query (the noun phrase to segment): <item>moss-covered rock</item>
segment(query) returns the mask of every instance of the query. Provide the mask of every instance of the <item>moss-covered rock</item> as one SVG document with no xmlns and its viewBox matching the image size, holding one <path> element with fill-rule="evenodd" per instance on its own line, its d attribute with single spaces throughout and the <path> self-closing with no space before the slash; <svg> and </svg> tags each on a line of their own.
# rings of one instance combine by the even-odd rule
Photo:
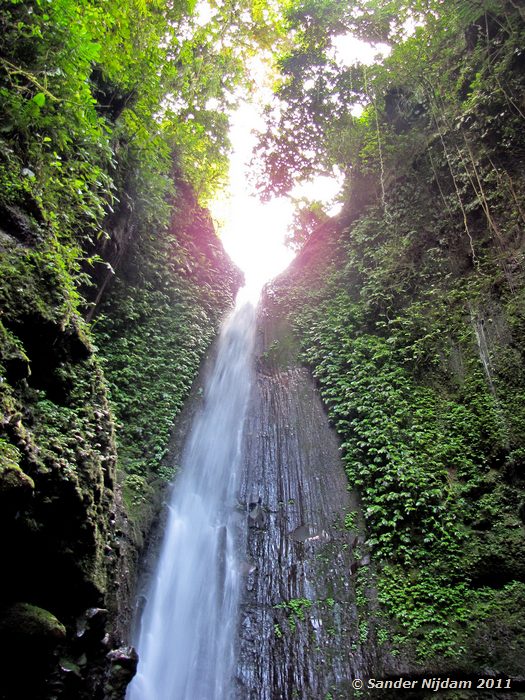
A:
<svg viewBox="0 0 525 700">
<path fill-rule="evenodd" d="M 0 634 L 6 645 L 2 648 L 8 649 L 15 645 L 20 649 L 25 646 L 39 651 L 44 654 L 48 654 L 54 652 L 57 646 L 66 640 L 66 627 L 49 611 L 28 603 L 19 602 L 12 605 L 2 611 L 2 616 L 0 620 Z"/>
<path fill-rule="evenodd" d="M 119 460 L 128 512 L 146 531 L 157 489 L 151 489 L 151 483 L 166 481 L 162 467 L 174 418 L 181 409 L 203 357 L 215 334 L 226 310 L 231 307 L 241 280 L 240 273 L 226 256 L 207 212 L 198 206 L 190 189 L 178 182 L 180 190 L 174 206 L 176 213 L 168 229 L 160 232 L 154 241 L 144 233 L 129 241 L 128 252 L 96 314 L 95 335 L 110 386 L 112 402 L 120 428 L 118 434 Z"/>
<path fill-rule="evenodd" d="M 159 230 L 156 238 L 132 216 L 128 223 L 132 234 L 123 237 L 117 272 L 111 286 L 104 282 L 106 297 L 98 296 L 96 349 L 91 330 L 81 316 L 78 280 L 68 273 L 64 257 L 66 249 L 11 231 L 0 238 L 1 306 L 0 343 L 0 528 L 9 534 L 3 552 L 3 566 L 11 573 L 0 580 L 0 599 L 7 604 L 23 598 L 55 612 L 69 629 L 63 656 L 82 669 L 80 673 L 54 670 L 60 691 L 76 699 L 102 688 L 109 647 L 120 644 L 129 619 L 138 551 L 154 517 L 166 479 L 162 469 L 173 421 L 181 407 L 205 352 L 240 283 L 240 274 L 226 257 L 207 214 L 183 187 L 171 227 Z M 103 645 L 104 632 L 90 652 L 85 637 L 73 643 L 75 620 L 88 608 L 110 607 L 107 629 L 111 632 L 108 644 Z M 120 477 L 116 480 L 115 412 L 119 421 Z M 86 663 L 79 666 L 81 656 L 86 655 Z"/>
<path fill-rule="evenodd" d="M 19 465 L 21 456 L 20 452 L 15 446 L 0 439 L 0 508 L 5 512 L 8 510 L 15 513 L 26 504 L 33 494 L 35 486 L 33 479 L 23 472 Z"/>
<path fill-rule="evenodd" d="M 104 687 L 106 700 L 121 700 L 125 695 L 127 686 L 135 674 L 138 662 L 138 655 L 132 647 L 122 647 L 112 651 L 108 655 L 109 669 L 106 678 Z"/>
<path fill-rule="evenodd" d="M 53 613 L 35 605 L 19 601 L 0 611 L 0 643 L 2 647 L 3 664 L 2 679 L 2 697 L 38 696 L 42 686 L 51 673 L 59 650 L 66 643 L 66 627 Z"/>
</svg>

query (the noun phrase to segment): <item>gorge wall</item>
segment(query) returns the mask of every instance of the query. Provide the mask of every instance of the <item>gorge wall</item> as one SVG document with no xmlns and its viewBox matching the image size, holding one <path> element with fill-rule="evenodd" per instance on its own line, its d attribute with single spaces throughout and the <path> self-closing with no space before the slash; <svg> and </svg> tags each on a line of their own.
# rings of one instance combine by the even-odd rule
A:
<svg viewBox="0 0 525 700">
<path fill-rule="evenodd" d="M 525 265 L 524 13 L 516 0 L 379 2 L 359 15 L 350 3 L 300 3 L 288 7 L 286 55 L 280 59 L 285 107 L 277 109 L 263 145 L 273 191 L 283 193 L 295 177 L 310 177 L 313 158 L 325 158 L 317 170 L 339 168 L 345 179 L 343 212 L 314 230 L 289 270 L 267 288 L 263 306 L 276 324 L 259 349 L 259 390 L 286 404 L 285 382 L 309 399 L 310 386 L 297 358 L 312 371 L 331 420 L 340 437 L 348 484 L 359 495 L 365 564 L 352 571 L 348 532 L 360 517 L 349 515 L 321 562 L 341 583 L 355 574 L 356 591 L 373 591 L 373 625 L 367 625 L 367 597 L 350 595 L 346 630 L 359 639 L 368 669 L 377 662 L 386 672 L 525 675 L 525 373 Z M 226 171 L 228 102 L 236 82 L 247 75 L 231 45 L 253 48 L 253 33 L 268 47 L 272 39 L 259 2 L 240 17 L 225 2 L 205 28 L 191 20 L 191 3 L 108 2 L 34 1 L 0 4 L 0 378 L 0 518 L 4 540 L 0 594 L 0 640 L 5 650 L 1 698 L 121 698 L 136 661 L 130 649 L 119 647 L 128 630 L 137 559 L 174 468 L 165 460 L 170 430 L 218 325 L 242 280 L 221 249 L 201 200 Z M 273 682 L 291 694 L 294 682 L 279 665 L 280 648 L 299 656 L 314 640 L 288 634 L 308 607 L 307 590 L 291 579 L 270 602 L 246 608 L 274 634 L 268 645 L 277 679 L 253 661 L 255 634 L 248 615 L 243 634 L 245 687 L 257 694 L 258 672 L 270 696 Z M 391 40 L 392 56 L 377 66 L 341 66 L 331 57 L 331 39 L 352 29 L 371 41 Z M 315 555 L 308 522 L 293 520 L 293 531 L 273 527 L 294 506 L 266 487 L 267 474 L 259 474 L 261 492 L 242 496 L 272 498 L 272 536 L 289 554 L 301 549 Z M 316 590 L 320 619 L 335 621 L 338 603 L 330 588 Z M 265 558 L 265 541 L 255 529 L 249 536 L 251 552 Z M 396 24 L 408 17 L 420 18 L 407 38 Z M 321 691 L 351 692 L 336 676 Z M 322 518 L 354 506 L 344 496 Z M 252 412 L 251 431 L 264 431 Z M 272 406 L 270 418 L 286 433 Z"/>
<path fill-rule="evenodd" d="M 298 33 L 293 52 L 281 59 L 287 79 L 279 89 L 280 107 L 262 144 L 269 191 L 282 191 L 302 172 L 336 163 L 344 169 L 346 192 L 342 213 L 308 233 L 297 231 L 295 241 L 308 238 L 291 267 L 268 287 L 266 303 L 274 316 L 288 318 L 301 345 L 303 362 L 312 369 L 332 422 L 340 436 L 349 484 L 360 492 L 383 623 L 377 638 L 385 651 L 411 673 L 497 673 L 523 679 L 525 569 L 524 355 L 525 287 L 524 264 L 524 156 L 523 9 L 514 2 L 429 4 L 418 29 L 401 39 L 403 15 L 334 13 L 298 12 L 291 18 Z M 369 37 L 395 34 L 391 55 L 373 68 L 334 63 L 329 42 L 325 43 L 319 27 L 336 34 L 335 17 Z M 346 101 L 365 93 L 368 99 L 360 117 L 349 115 Z M 397 3 L 399 11 L 418 12 L 413 3 Z"/>
<path fill-rule="evenodd" d="M 0 697 L 120 698 L 137 662 L 129 648 L 119 649 L 127 632 L 137 559 L 170 473 L 163 462 L 172 425 L 222 317 L 231 304 L 242 277 L 223 252 L 207 212 L 198 204 L 225 170 L 227 120 L 208 114 L 204 104 L 213 96 L 219 103 L 237 72 L 237 60 L 221 60 L 221 83 L 211 81 L 196 92 L 193 81 L 203 55 L 219 57 L 207 34 L 196 37 L 190 7 L 175 4 L 161 9 L 154 3 L 39 2 L 3 2 L 0 7 L 0 112 L 3 116 L 0 137 L 0 517 L 4 538 L 0 592 L 0 638 L 4 652 Z M 181 101 L 178 113 L 167 106 L 174 90 Z M 185 50 L 185 63 L 176 65 L 177 52 Z M 196 111 L 190 121 L 185 110 Z"/>
<path fill-rule="evenodd" d="M 433 169 L 444 142 L 432 139 L 402 171 L 386 171 L 384 195 L 376 193 L 356 175 L 354 192 L 366 193 L 361 199 L 349 198 L 342 214 L 315 230 L 289 269 L 268 287 L 266 304 L 272 315 L 288 318 L 301 345 L 303 362 L 312 369 L 332 422 L 339 434 L 349 482 L 361 495 L 382 618 L 379 642 L 407 673 L 488 673 L 524 678 L 523 605 L 525 601 L 525 491 L 523 376 L 525 306 L 523 264 L 523 146 L 518 133 L 493 170 L 487 159 L 483 183 L 484 194 L 490 201 L 490 222 L 479 196 L 469 208 L 465 228 L 449 168 Z M 443 140 L 458 138 L 455 130 L 443 134 Z"/>
<path fill-rule="evenodd" d="M 181 190 L 179 206 L 185 215 L 152 239 L 129 233 L 117 270 L 95 310 L 93 332 L 77 311 L 65 318 L 59 307 L 63 291 L 50 266 L 60 260 L 49 258 L 49 277 L 44 273 L 38 245 L 24 238 L 24 231 L 14 225 L 2 228 L 3 275 L 2 294 L 2 429 L 1 514 L 4 532 L 9 532 L 3 557 L 5 572 L 1 586 L 2 614 L 0 633 L 7 650 L 7 670 L 2 680 L 3 697 L 19 697 L 22 690 L 36 697 L 112 697 L 122 696 L 121 669 L 134 663 L 124 652 L 116 652 L 128 625 L 138 554 L 158 506 L 161 491 L 171 476 L 162 466 L 172 425 L 224 312 L 231 306 L 241 276 L 225 255 L 206 212 L 197 206 L 189 190 Z"/>
</svg>

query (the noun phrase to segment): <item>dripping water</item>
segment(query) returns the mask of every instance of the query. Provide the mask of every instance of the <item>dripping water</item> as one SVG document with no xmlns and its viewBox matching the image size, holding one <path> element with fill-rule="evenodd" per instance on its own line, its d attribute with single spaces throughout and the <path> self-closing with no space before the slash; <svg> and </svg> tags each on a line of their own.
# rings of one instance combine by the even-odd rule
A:
<svg viewBox="0 0 525 700">
<path fill-rule="evenodd" d="M 493 369 L 489 351 L 489 347 L 485 331 L 484 319 L 477 317 L 471 307 L 470 311 L 471 323 L 473 327 L 478 348 L 480 360 L 482 364 L 483 370 L 486 377 L 489 388 L 492 394 L 496 397 L 496 393 L 493 380 Z"/>
<path fill-rule="evenodd" d="M 510 428 L 506 418 L 504 409 L 500 401 L 494 380 L 494 370 L 489 350 L 489 341 L 485 329 L 485 323 L 484 319 L 475 314 L 471 306 L 470 313 L 471 323 L 474 330 L 479 355 L 488 386 L 493 398 L 494 409 L 499 423 L 501 427 L 501 438 L 506 449 L 510 450 Z"/>
<path fill-rule="evenodd" d="M 224 325 L 219 342 L 217 359 L 205 391 L 204 407 L 196 417 L 184 450 L 181 473 L 173 487 L 164 537 L 155 573 L 147 597 L 136 644 L 139 656 L 138 671 L 128 690 L 127 700 L 227 700 L 232 696 L 236 638 L 242 567 L 238 550 L 243 516 L 236 507 L 239 475 L 241 464 L 241 442 L 245 412 L 251 384 L 251 366 L 255 319 L 254 307 L 239 300 L 236 309 Z"/>
</svg>

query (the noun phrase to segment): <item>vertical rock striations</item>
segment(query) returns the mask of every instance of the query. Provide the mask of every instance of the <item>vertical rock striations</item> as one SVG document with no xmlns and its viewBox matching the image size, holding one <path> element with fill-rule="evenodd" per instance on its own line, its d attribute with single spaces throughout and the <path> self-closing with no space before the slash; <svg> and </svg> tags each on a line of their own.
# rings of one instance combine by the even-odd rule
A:
<svg viewBox="0 0 525 700">
<path fill-rule="evenodd" d="M 260 313 L 258 344 L 256 355 L 257 380 L 253 390 L 245 431 L 245 473 L 241 489 L 241 500 L 247 511 L 247 557 L 245 567 L 245 592 L 241 608 L 238 677 L 238 698 L 257 700 L 340 698 L 352 697 L 351 679 L 363 677 L 369 668 L 381 667 L 374 647 L 375 627 L 372 602 L 357 591 L 355 573 L 359 565 L 370 568 L 359 536 L 362 520 L 355 492 L 348 490 L 336 436 L 329 424 L 310 374 L 298 364 L 298 347 L 289 327 L 267 300 Z"/>
</svg>

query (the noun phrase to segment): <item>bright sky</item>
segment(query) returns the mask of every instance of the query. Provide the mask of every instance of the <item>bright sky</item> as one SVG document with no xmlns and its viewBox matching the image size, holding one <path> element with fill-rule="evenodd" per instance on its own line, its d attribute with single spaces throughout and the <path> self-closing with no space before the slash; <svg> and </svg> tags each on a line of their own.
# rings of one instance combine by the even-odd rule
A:
<svg viewBox="0 0 525 700">
<path fill-rule="evenodd" d="M 340 65 L 349 66 L 358 63 L 367 65 L 371 65 L 389 54 L 391 50 L 389 46 L 383 43 L 373 44 L 368 43 L 357 38 L 350 34 L 343 34 L 337 36 L 332 39 L 333 55 L 335 59 Z"/>
<path fill-rule="evenodd" d="M 233 116 L 230 136 L 234 149 L 230 162 L 230 195 L 224 194 L 211 204 L 212 215 L 218 225 L 220 238 L 231 258 L 245 273 L 247 285 L 261 288 L 264 283 L 284 270 L 293 257 L 293 253 L 284 246 L 284 238 L 292 217 L 293 208 L 290 200 L 283 198 L 275 199 L 265 204 L 261 203 L 256 197 L 250 195 L 247 183 L 248 163 L 251 157 L 256 138 L 252 131 L 258 125 L 262 127 L 256 106 L 244 103 Z"/>
<path fill-rule="evenodd" d="M 233 116 L 230 137 L 233 148 L 230 164 L 229 196 L 227 192 L 211 203 L 210 208 L 224 246 L 229 255 L 245 274 L 247 284 L 253 297 L 257 297 L 264 283 L 276 276 L 288 266 L 295 255 L 283 243 L 293 216 L 293 204 L 290 198 L 276 198 L 264 204 L 249 192 L 247 175 L 253 148 L 256 143 L 255 130 L 265 128 L 257 104 L 243 103 Z M 334 40 L 334 58 L 343 65 L 350 65 L 358 61 L 369 65 L 388 53 L 388 47 L 381 45 L 372 46 L 349 35 L 343 35 Z M 334 177 L 319 177 L 298 186 L 290 193 L 294 199 L 302 197 L 327 203 L 332 202 L 339 192 L 343 183 L 342 173 L 334 172 Z M 255 59 L 251 71 L 260 85 L 259 105 L 270 99 L 269 90 L 266 86 L 267 71 L 262 61 Z M 328 209 L 329 215 L 335 215 L 341 207 L 337 205 Z M 359 111 L 356 105 L 356 117 Z"/>
<path fill-rule="evenodd" d="M 294 253 L 284 245 L 284 240 L 292 220 L 294 207 L 291 199 L 286 197 L 275 198 L 264 204 L 255 196 L 250 194 L 247 175 L 253 148 L 256 142 L 254 131 L 264 126 L 257 107 L 253 104 L 243 103 L 233 116 L 230 137 L 234 148 L 230 163 L 229 197 L 227 192 L 211 203 L 210 208 L 226 251 L 245 274 L 247 285 L 257 294 L 265 283 L 283 271 L 294 257 Z M 342 183 L 342 177 L 321 177 L 296 187 L 291 193 L 294 198 L 302 197 L 329 202 L 338 194 Z M 329 213 L 336 214 L 339 208 L 333 208 Z"/>
</svg>

